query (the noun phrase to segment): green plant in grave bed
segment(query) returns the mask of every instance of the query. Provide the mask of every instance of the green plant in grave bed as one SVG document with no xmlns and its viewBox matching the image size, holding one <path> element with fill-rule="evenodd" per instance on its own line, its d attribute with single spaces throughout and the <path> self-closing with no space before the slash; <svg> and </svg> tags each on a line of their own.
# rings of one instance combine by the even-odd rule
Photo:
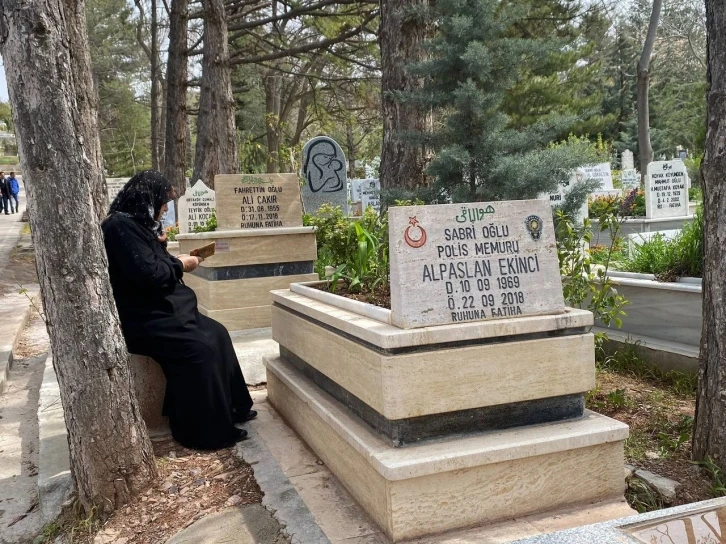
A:
<svg viewBox="0 0 726 544">
<path fill-rule="evenodd" d="M 698 463 L 700 465 L 706 470 L 712 483 L 711 486 L 711 492 L 716 497 L 726 496 L 726 476 L 719 465 L 709 456 L 705 460 Z"/>
<path fill-rule="evenodd" d="M 381 244 L 378 238 L 359 222 L 354 222 L 349 227 L 349 234 L 356 249 L 352 254 L 348 255 L 346 262 L 338 266 L 331 278 L 331 291 L 335 292 L 341 279 L 346 280 L 350 292 L 371 292 L 379 286 L 384 285 L 388 282 L 388 272 L 389 268 L 387 247 Z"/>
<path fill-rule="evenodd" d="M 216 215 L 213 211 L 210 217 L 204 226 L 198 226 L 194 227 L 194 233 L 209 232 L 216 231 L 218 225 Z"/>
</svg>

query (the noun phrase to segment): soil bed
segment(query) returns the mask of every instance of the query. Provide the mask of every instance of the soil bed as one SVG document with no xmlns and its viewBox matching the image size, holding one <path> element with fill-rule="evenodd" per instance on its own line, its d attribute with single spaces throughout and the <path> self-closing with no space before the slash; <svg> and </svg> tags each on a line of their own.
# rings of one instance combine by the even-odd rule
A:
<svg viewBox="0 0 726 544">
<path fill-rule="evenodd" d="M 706 469 L 691 460 L 691 445 L 695 408 L 695 395 L 682 385 L 667 385 L 658 381 L 620 371 L 598 369 L 596 389 L 589 393 L 587 401 L 588 408 L 630 425 L 630 435 L 625 446 L 626 463 L 636 468 L 641 468 L 676 481 L 681 484 L 672 503 L 666 505 L 658 496 L 652 496 L 632 484 L 626 494 L 631 506 L 641 511 L 649 511 L 665 507 L 705 500 L 715 497 L 712 481 Z"/>
<path fill-rule="evenodd" d="M 73 533 L 72 542 L 101 544 L 110 543 L 141 544 L 156 544 L 164 542 L 176 533 L 202 518 L 229 507 L 262 502 L 262 493 L 254 478 L 252 468 L 236 454 L 234 447 L 212 452 L 203 452 L 186 449 L 172 439 L 153 442 L 159 470 L 159 478 L 148 491 L 135 498 L 131 504 L 122 507 L 101 524 L 90 520 L 69 522 L 60 530 L 68 537 Z"/>
<path fill-rule="evenodd" d="M 341 296 L 387 309 L 390 309 L 391 299 L 390 288 L 390 284 L 378 286 L 372 290 L 368 290 L 360 292 L 351 292 L 345 282 L 339 282 L 334 292 L 329 284 L 310 285 L 310 287 L 326 292 Z"/>
</svg>

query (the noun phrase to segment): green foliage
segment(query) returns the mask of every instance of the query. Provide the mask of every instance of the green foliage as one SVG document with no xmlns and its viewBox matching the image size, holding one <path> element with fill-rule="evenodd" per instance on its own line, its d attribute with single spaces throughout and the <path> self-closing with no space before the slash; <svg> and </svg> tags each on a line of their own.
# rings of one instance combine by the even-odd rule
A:
<svg viewBox="0 0 726 544">
<path fill-rule="evenodd" d="M 671 281 L 680 277 L 702 277 L 703 261 L 703 210 L 699 206 L 693 221 L 687 223 L 673 240 L 665 240 L 662 236 L 657 235 L 632 247 L 632 256 L 624 263 L 624 270 L 634 272 L 654 274 L 658 280 Z"/>
<path fill-rule="evenodd" d="M 705 460 L 698 463 L 700 465 L 706 470 L 712 482 L 711 491 L 714 497 L 719 497 L 726 496 L 726 476 L 720 466 L 708 455 Z"/>
<path fill-rule="evenodd" d="M 690 187 L 688 191 L 689 197 L 689 202 L 698 202 L 703 203 L 703 193 L 701 187 Z"/>
<path fill-rule="evenodd" d="M 597 218 L 610 208 L 614 208 L 618 216 L 625 217 L 645 217 L 646 213 L 645 195 L 644 191 L 637 189 L 632 189 L 625 197 L 621 196 L 597 196 L 589 201 L 588 208 L 590 218 Z"/>
<path fill-rule="evenodd" d="M 212 212 L 211 216 L 203 226 L 198 226 L 194 227 L 194 233 L 209 232 L 216 231 L 218 224 L 215 212 Z"/>
<path fill-rule="evenodd" d="M 376 288 L 387 284 L 389 271 L 388 252 L 387 244 L 382 242 L 360 223 L 356 221 L 351 223 L 348 228 L 349 234 L 348 246 L 356 248 L 346 256 L 346 261 L 338 266 L 331 278 L 331 291 L 335 293 L 339 280 L 344 279 L 350 292 L 373 292 Z"/>
<path fill-rule="evenodd" d="M 534 198 L 543 192 L 552 192 L 559 183 L 569 180 L 571 170 L 593 160 L 586 146 L 572 141 L 556 147 L 547 144 L 566 132 L 575 118 L 556 115 L 542 116 L 533 123 L 515 127 L 503 109 L 505 97 L 523 78 L 527 71 L 548 62 L 556 51 L 563 51 L 566 41 L 553 36 L 515 37 L 514 29 L 527 23 L 526 7 L 492 0 L 440 0 L 432 4 L 429 17 L 439 33 L 427 43 L 429 58 L 411 67 L 412 72 L 421 76 L 426 82 L 421 90 L 397 93 L 395 98 L 432 110 L 439 121 L 431 132 L 404 135 L 409 145 L 427 145 L 437 152 L 427 171 L 434 180 L 430 195 L 420 197 L 437 202 L 460 202 Z"/>
<path fill-rule="evenodd" d="M 7 130 L 11 132 L 13 131 L 13 127 L 12 112 L 9 103 L 4 102 L 0 102 L 0 121 L 6 122 Z"/>
<path fill-rule="evenodd" d="M 170 226 L 165 229 L 166 235 L 167 233 L 168 240 L 173 242 L 176 241 L 176 238 L 179 233 L 179 229 L 178 225 L 173 225 L 175 226 Z"/>
<path fill-rule="evenodd" d="M 617 293 L 607 273 L 615 251 L 614 242 L 610 247 L 603 265 L 597 266 L 592 262 L 589 252 L 583 248 L 592 240 L 591 222 L 586 218 L 582 228 L 576 227 L 572 221 L 560 212 L 557 218 L 558 255 L 565 302 L 571 307 L 586 308 L 594 314 L 596 320 L 608 327 L 612 324 L 619 328 L 622 324 L 621 316 L 627 315 L 623 309 L 628 303 L 623 296 Z M 601 231 L 608 230 L 612 240 L 617 240 L 622 222 L 616 214 L 617 210 L 613 204 L 599 218 Z"/>
<path fill-rule="evenodd" d="M 651 488 L 648 484 L 638 478 L 631 478 L 625 493 L 626 499 L 630 506 L 635 508 L 640 513 L 650 512 L 663 509 L 665 506 L 662 496 Z"/>
</svg>

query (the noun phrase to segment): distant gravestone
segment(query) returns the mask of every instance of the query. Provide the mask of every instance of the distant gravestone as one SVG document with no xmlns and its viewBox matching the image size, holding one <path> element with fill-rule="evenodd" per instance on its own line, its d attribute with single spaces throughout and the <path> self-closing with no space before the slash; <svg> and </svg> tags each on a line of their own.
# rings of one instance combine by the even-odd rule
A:
<svg viewBox="0 0 726 544">
<path fill-rule="evenodd" d="M 621 170 L 635 170 L 633 152 L 627 149 L 622 152 L 621 159 Z"/>
<path fill-rule="evenodd" d="M 640 187 L 640 174 L 634 169 L 623 169 L 621 175 L 621 180 L 623 188 L 631 190 Z"/>
<path fill-rule="evenodd" d="M 389 209 L 389 228 L 392 322 L 403 329 L 445 324 L 558 313 L 565 312 L 554 229 L 549 203 L 542 200 L 519 201 L 421 206 L 393 207 Z"/>
<path fill-rule="evenodd" d="M 612 177 L 612 173 L 610 163 L 599 163 L 601 164 L 587 165 L 576 169 L 576 175 L 579 180 L 597 180 L 600 184 L 600 190 L 610 190 L 614 189 Z"/>
<path fill-rule="evenodd" d="M 333 139 L 326 136 L 319 136 L 308 141 L 303 148 L 302 155 L 302 174 L 305 181 L 302 190 L 302 198 L 305 212 L 313 214 L 325 203 L 340 207 L 344 213 L 348 214 L 347 187 L 347 165 L 344 153 L 339 145 Z"/>
<path fill-rule="evenodd" d="M 367 180 L 361 179 L 354 179 L 350 181 L 350 196 L 351 202 L 355 203 L 359 203 L 362 199 L 362 195 L 363 185 Z"/>
<path fill-rule="evenodd" d="M 181 234 L 193 233 L 196 227 L 204 227 L 216 209 L 216 195 L 215 191 L 209 188 L 202 180 L 198 180 L 191 188 L 188 188 L 184 195 L 179 200 L 179 228 Z"/>
<path fill-rule="evenodd" d="M 380 181 L 377 179 L 364 180 L 361 189 L 361 206 L 363 212 L 369 207 L 372 207 L 375 211 L 380 212 Z"/>
<path fill-rule="evenodd" d="M 109 205 L 110 205 L 124 186 L 129 180 L 131 178 L 106 178 L 107 192 L 108 193 Z"/>
<path fill-rule="evenodd" d="M 573 173 L 569 179 L 562 182 L 558 183 L 557 191 L 549 194 L 542 194 L 539 198 L 542 200 L 548 200 L 552 208 L 554 208 L 563 204 L 567 195 L 577 184 L 585 180 Z M 588 215 L 588 205 L 587 200 L 585 200 L 578 211 L 577 216 L 573 218 L 574 222 L 580 225 Z"/>
<path fill-rule="evenodd" d="M 260 228 L 295 227 L 302 226 L 302 209 L 300 199 L 300 187 L 297 174 L 262 174 L 260 175 L 219 175 L 215 177 L 215 185 L 217 200 L 217 221 L 219 230 L 255 229 Z"/>
<path fill-rule="evenodd" d="M 671 161 L 657 161 L 649 163 L 646 178 L 646 218 L 659 218 L 687 216 L 689 211 L 688 186 L 688 178 L 685 164 L 679 160 Z"/>
</svg>

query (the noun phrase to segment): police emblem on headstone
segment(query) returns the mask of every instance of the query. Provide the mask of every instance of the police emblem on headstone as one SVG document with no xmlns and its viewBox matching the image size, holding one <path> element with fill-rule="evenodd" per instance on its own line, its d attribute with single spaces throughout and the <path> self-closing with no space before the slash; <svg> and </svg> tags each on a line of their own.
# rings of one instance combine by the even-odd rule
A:
<svg viewBox="0 0 726 544">
<path fill-rule="evenodd" d="M 531 236 L 535 241 L 539 240 L 542 232 L 542 221 L 540 217 L 536 215 L 531 215 L 526 218 L 525 223 L 527 229 Z"/>
</svg>

